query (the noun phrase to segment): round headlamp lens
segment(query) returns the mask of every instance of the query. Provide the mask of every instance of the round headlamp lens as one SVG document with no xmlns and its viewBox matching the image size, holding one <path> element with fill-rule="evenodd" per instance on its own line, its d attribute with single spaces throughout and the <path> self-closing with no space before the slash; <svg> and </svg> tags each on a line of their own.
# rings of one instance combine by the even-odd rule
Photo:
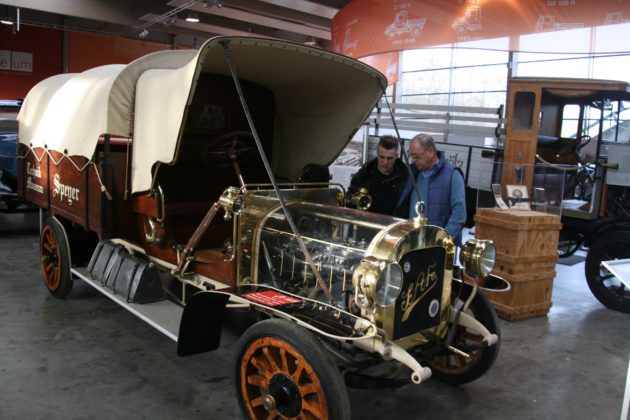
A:
<svg viewBox="0 0 630 420">
<path fill-rule="evenodd" d="M 484 277 L 488 276 L 494 267 L 496 259 L 496 248 L 492 242 L 487 242 L 483 248 L 481 252 L 479 263 L 480 271 L 482 276 Z"/>
<path fill-rule="evenodd" d="M 403 281 L 403 271 L 399 264 L 394 262 L 386 265 L 381 272 L 376 284 L 376 294 L 375 298 L 377 306 L 384 307 L 388 306 L 397 299 L 400 293 Z"/>
<path fill-rule="evenodd" d="M 493 242 L 488 240 L 469 239 L 461 250 L 460 257 L 460 261 L 464 267 L 467 275 L 475 277 L 480 276 L 485 277 L 490 274 L 490 273 L 494 267 L 496 258 L 496 249 Z"/>
</svg>

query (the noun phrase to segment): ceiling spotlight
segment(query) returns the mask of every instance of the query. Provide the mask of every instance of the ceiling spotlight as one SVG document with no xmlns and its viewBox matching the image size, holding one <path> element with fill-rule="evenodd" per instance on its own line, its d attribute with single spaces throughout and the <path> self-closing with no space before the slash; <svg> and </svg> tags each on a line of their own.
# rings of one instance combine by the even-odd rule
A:
<svg viewBox="0 0 630 420">
<path fill-rule="evenodd" d="M 197 13 L 193 11 L 190 11 L 185 19 L 187 22 L 196 23 L 200 21 L 199 17 Z"/>
<path fill-rule="evenodd" d="M 13 25 L 13 21 L 7 18 L 1 18 L 0 21 L 1 24 L 8 25 Z"/>
<path fill-rule="evenodd" d="M 138 36 L 142 39 L 146 38 L 149 34 L 149 32 L 145 27 L 139 34 Z"/>
<path fill-rule="evenodd" d="M 201 2 L 203 8 L 215 7 L 221 8 L 223 5 L 220 1 L 216 0 L 205 0 Z"/>
<path fill-rule="evenodd" d="M 165 19 L 164 19 L 163 23 L 165 27 L 169 27 L 175 25 L 177 21 L 177 15 L 169 17 Z"/>
</svg>

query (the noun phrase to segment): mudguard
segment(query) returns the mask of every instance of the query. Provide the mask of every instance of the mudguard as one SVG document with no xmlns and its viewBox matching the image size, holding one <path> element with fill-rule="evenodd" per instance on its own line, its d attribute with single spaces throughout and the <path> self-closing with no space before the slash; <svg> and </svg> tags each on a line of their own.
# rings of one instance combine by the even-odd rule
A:
<svg viewBox="0 0 630 420">
<path fill-rule="evenodd" d="M 292 321 L 318 334 L 338 340 L 347 341 L 359 340 L 375 337 L 377 330 L 376 326 L 369 321 L 325 303 L 299 296 L 266 285 L 242 285 L 240 289 L 241 295 L 218 291 L 203 291 L 194 295 L 183 310 L 178 337 L 178 356 L 185 356 L 218 349 L 222 326 L 222 317 L 228 301 L 249 305 L 252 309 Z"/>
<path fill-rule="evenodd" d="M 222 320 L 225 307 L 230 297 L 228 293 L 200 292 L 192 296 L 185 307 L 182 316 L 179 329 L 177 352 L 178 356 L 186 356 L 215 350 L 219 347 L 222 327 Z"/>
</svg>

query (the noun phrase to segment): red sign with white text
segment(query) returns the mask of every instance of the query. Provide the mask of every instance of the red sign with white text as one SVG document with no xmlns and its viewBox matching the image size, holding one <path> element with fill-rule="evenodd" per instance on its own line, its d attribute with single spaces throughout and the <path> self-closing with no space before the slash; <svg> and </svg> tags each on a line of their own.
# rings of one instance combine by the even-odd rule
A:
<svg viewBox="0 0 630 420">
<path fill-rule="evenodd" d="M 264 291 L 260 292 L 249 293 L 241 296 L 247 299 L 264 305 L 272 307 L 281 306 L 289 304 L 302 302 L 302 300 L 294 297 L 290 296 L 274 291 Z"/>
</svg>

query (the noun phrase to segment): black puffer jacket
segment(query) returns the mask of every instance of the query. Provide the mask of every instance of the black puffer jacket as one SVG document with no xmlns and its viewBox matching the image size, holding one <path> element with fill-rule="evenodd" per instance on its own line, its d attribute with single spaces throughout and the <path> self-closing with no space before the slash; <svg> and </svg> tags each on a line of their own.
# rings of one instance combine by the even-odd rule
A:
<svg viewBox="0 0 630 420">
<path fill-rule="evenodd" d="M 378 164 L 377 159 L 373 159 L 362 167 L 357 173 L 353 175 L 348 191 L 348 197 L 350 197 L 361 188 L 366 188 L 372 199 L 372 204 L 368 211 L 389 215 L 393 215 L 397 203 L 409 177 L 407 168 L 400 159 L 396 159 L 392 173 L 388 175 L 383 175 L 378 169 Z"/>
</svg>

